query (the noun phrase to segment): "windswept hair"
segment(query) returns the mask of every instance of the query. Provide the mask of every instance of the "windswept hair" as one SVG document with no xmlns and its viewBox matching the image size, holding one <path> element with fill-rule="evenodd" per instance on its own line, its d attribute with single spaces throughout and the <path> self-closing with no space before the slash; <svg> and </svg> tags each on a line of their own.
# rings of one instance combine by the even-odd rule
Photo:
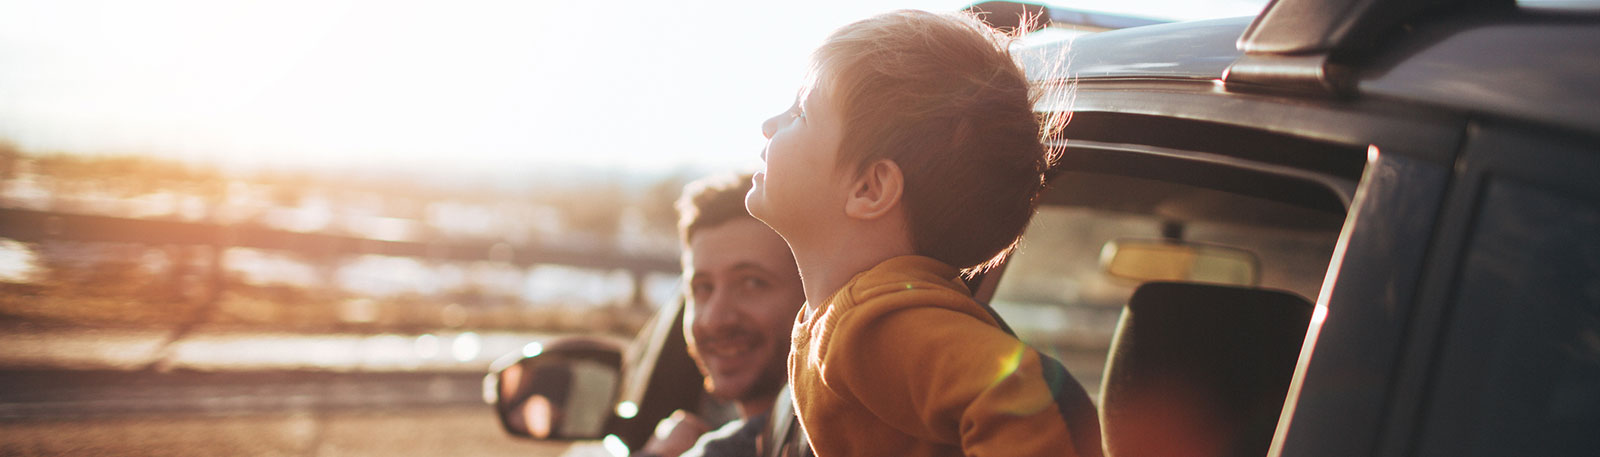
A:
<svg viewBox="0 0 1600 457">
<path fill-rule="evenodd" d="M 745 206 L 745 198 L 752 186 L 752 173 L 729 173 L 705 177 L 687 184 L 675 205 L 679 215 L 678 226 L 681 244 L 687 245 L 694 234 L 699 230 L 717 226 L 741 217 L 752 218 Z"/>
<path fill-rule="evenodd" d="M 1043 143 L 1062 126 L 1053 117 L 1036 115 L 1032 106 L 1044 92 L 1035 88 L 1009 49 L 1015 36 L 1000 33 L 968 14 L 900 10 L 859 21 L 837 29 L 813 55 L 809 86 L 822 89 L 843 115 L 843 134 L 838 153 L 839 170 L 860 174 L 872 163 L 886 158 L 900 167 L 905 180 L 904 205 L 914 250 L 975 274 L 1002 263 L 1015 246 L 1035 210 L 1045 173 L 1058 155 Z"/>
</svg>

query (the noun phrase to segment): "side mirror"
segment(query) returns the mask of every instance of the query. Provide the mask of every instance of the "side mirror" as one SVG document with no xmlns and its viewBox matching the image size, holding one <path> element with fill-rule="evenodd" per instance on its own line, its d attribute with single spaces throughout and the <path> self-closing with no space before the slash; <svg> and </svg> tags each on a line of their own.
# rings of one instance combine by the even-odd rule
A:
<svg viewBox="0 0 1600 457">
<path fill-rule="evenodd" d="M 528 344 L 523 351 L 504 356 L 485 379 L 485 400 L 492 398 L 502 426 L 510 435 L 545 440 L 576 440 L 599 439 L 607 433 L 622 377 L 622 349 L 617 345 L 607 341 L 584 337 L 566 337 Z"/>
<path fill-rule="evenodd" d="M 1241 249 L 1168 240 L 1117 239 L 1105 244 L 1101 251 L 1100 262 L 1104 271 L 1112 276 L 1141 282 L 1158 281 L 1186 281 L 1248 286 L 1256 286 L 1259 282 L 1259 261 L 1253 252 Z"/>
</svg>

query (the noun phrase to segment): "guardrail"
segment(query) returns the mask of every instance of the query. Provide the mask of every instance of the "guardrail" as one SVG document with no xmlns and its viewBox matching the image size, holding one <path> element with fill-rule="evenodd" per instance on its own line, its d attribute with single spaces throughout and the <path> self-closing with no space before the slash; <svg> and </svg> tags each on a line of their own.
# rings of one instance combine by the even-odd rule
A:
<svg viewBox="0 0 1600 457">
<path fill-rule="evenodd" d="M 517 246 L 502 242 L 486 241 L 453 241 L 423 242 L 378 240 L 334 234 L 294 232 L 249 224 L 232 225 L 212 223 L 143 219 L 10 208 L 0 208 L 0 237 L 27 242 L 54 240 L 89 242 L 114 242 L 153 245 L 181 245 L 212 246 L 220 248 L 237 247 L 297 252 L 319 257 L 337 257 L 361 255 L 378 255 L 446 261 L 497 261 L 520 267 L 548 264 L 605 270 L 627 270 L 632 277 L 634 284 L 633 304 L 644 306 L 643 283 L 645 275 L 652 272 L 676 274 L 680 271 L 678 260 L 671 256 L 630 254 L 611 249 L 581 249 L 557 245 Z M 220 249 L 213 249 L 214 274 L 221 275 Z"/>
</svg>

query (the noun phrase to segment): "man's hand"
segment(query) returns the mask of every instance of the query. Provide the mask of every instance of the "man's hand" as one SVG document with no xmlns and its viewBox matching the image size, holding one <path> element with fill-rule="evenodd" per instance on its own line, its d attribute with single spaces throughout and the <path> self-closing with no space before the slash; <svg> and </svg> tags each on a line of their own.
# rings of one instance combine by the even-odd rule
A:
<svg viewBox="0 0 1600 457">
<path fill-rule="evenodd" d="M 710 430 L 709 426 L 700 418 L 693 414 L 683 410 L 677 410 L 673 414 L 659 422 L 652 437 L 638 453 L 663 457 L 676 457 L 693 447 L 699 437 Z"/>
</svg>

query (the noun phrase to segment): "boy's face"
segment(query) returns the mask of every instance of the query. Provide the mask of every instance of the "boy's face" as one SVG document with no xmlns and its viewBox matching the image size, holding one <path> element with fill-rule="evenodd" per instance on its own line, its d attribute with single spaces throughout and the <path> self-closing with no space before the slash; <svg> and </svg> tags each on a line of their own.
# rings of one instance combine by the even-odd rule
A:
<svg viewBox="0 0 1600 457">
<path fill-rule="evenodd" d="M 804 92 L 790 109 L 767 120 L 762 125 L 763 133 L 769 140 L 763 154 L 765 168 L 754 175 L 752 188 L 746 197 L 746 205 L 751 214 L 791 240 L 807 228 L 828 224 L 827 216 L 841 213 L 843 199 L 839 193 L 846 183 L 842 173 L 836 173 L 838 152 L 843 132 L 842 116 L 822 83 Z"/>
<path fill-rule="evenodd" d="M 741 217 L 722 224 L 701 229 L 692 237 L 683 258 L 690 296 L 684 325 L 690 353 L 707 379 L 707 391 L 719 398 L 738 401 L 774 394 L 787 380 L 787 358 L 790 347 L 790 333 L 795 316 L 805 299 L 797 267 L 784 240 L 760 221 Z"/>
</svg>

